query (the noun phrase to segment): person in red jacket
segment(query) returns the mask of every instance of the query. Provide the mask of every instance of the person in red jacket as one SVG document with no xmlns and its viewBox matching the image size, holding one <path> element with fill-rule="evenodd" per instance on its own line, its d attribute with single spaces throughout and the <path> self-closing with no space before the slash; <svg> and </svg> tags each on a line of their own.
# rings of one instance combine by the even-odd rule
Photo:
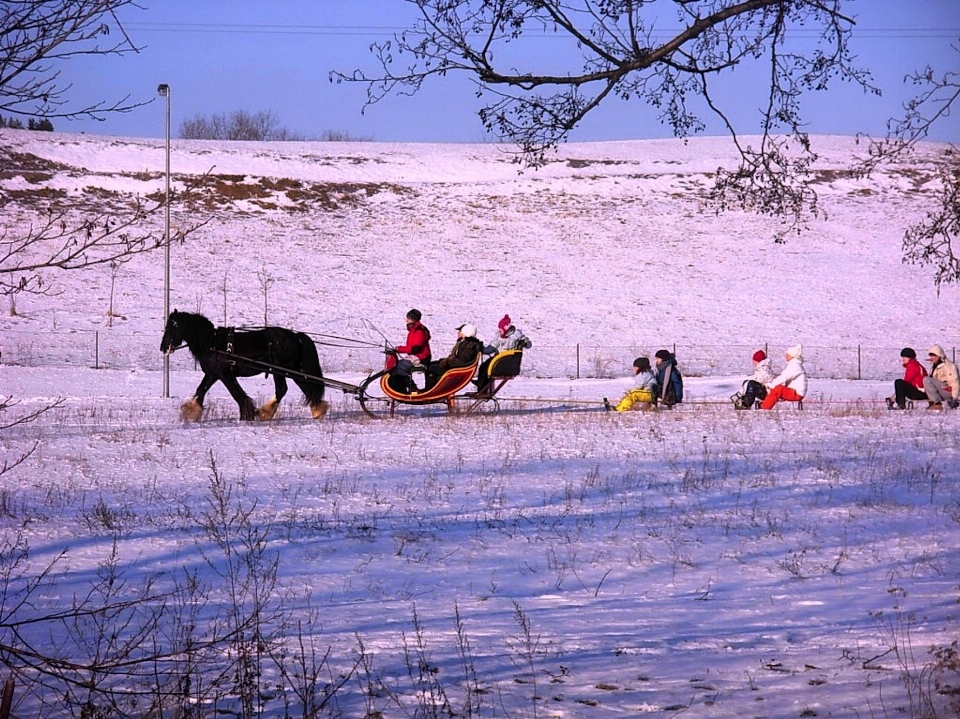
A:
<svg viewBox="0 0 960 719">
<path fill-rule="evenodd" d="M 926 400 L 927 396 L 924 390 L 924 379 L 927 375 L 927 371 L 917 359 L 915 350 L 907 346 L 900 352 L 901 362 L 904 368 L 904 378 L 895 380 L 895 396 L 886 399 L 888 409 L 905 409 L 907 400 Z"/>
<path fill-rule="evenodd" d="M 428 328 L 421 323 L 422 315 L 418 309 L 411 309 L 406 315 L 407 338 L 405 343 L 396 347 L 397 362 L 390 371 L 390 386 L 396 391 L 408 394 L 418 390 L 411 375 L 415 367 L 425 367 L 429 365 L 432 355 L 429 342 L 431 336 Z"/>
</svg>

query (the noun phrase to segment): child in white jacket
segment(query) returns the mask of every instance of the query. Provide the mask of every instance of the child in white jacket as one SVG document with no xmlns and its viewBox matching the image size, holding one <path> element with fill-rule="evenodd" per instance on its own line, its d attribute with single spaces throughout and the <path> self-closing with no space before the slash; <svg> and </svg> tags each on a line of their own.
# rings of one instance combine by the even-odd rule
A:
<svg viewBox="0 0 960 719">
<path fill-rule="evenodd" d="M 807 377 L 803 366 L 802 345 L 798 344 L 787 348 L 785 355 L 787 363 L 783 371 L 768 386 L 770 391 L 760 405 L 760 409 L 772 409 L 780 400 L 801 402 L 807 391 Z"/>
</svg>

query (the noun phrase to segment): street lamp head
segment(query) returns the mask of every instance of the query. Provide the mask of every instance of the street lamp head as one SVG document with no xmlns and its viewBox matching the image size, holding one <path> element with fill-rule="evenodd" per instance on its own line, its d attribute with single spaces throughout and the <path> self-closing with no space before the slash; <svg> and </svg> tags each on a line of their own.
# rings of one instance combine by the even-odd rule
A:
<svg viewBox="0 0 960 719">
<path fill-rule="evenodd" d="M 159 95 L 164 96 L 169 96 L 170 90 L 169 85 L 165 84 L 159 84 L 157 90 Z"/>
</svg>

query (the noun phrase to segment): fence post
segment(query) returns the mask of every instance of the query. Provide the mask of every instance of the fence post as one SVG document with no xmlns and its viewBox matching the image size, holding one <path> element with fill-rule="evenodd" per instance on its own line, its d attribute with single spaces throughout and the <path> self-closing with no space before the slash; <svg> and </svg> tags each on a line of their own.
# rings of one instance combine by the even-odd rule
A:
<svg viewBox="0 0 960 719">
<path fill-rule="evenodd" d="M 95 331 L 95 362 L 94 369 L 99 369 L 99 331 Z"/>
<path fill-rule="evenodd" d="M 862 380 L 862 362 L 861 345 L 858 344 L 857 349 L 858 380 Z"/>
<path fill-rule="evenodd" d="M 580 380 L 580 346 L 578 342 L 576 345 L 576 378 Z"/>
</svg>

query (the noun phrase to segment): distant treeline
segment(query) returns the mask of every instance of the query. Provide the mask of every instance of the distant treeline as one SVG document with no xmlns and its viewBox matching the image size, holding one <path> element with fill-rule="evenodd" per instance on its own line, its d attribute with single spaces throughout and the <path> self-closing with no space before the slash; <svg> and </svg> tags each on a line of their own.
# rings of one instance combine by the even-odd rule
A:
<svg viewBox="0 0 960 719">
<path fill-rule="evenodd" d="M 30 118 L 26 126 L 27 130 L 50 131 L 54 131 L 54 127 L 51 121 L 46 118 L 38 119 Z M 7 119 L 0 115 L 0 128 L 25 129 L 22 120 L 12 117 Z"/>
<path fill-rule="evenodd" d="M 239 110 L 227 114 L 219 113 L 208 117 L 199 115 L 181 122 L 179 129 L 180 138 L 198 140 L 265 141 L 304 141 L 312 139 L 291 131 L 280 123 L 276 113 L 260 111 L 255 113 Z M 322 141 L 341 142 L 364 141 L 351 135 L 347 132 L 333 131 L 328 130 L 323 132 L 318 139 Z"/>
</svg>

